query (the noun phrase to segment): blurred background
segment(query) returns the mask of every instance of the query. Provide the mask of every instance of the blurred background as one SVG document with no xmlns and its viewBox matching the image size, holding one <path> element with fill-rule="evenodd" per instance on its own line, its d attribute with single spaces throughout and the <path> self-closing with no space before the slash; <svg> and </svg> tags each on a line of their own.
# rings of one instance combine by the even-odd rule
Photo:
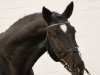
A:
<svg viewBox="0 0 100 75">
<path fill-rule="evenodd" d="M 69 20 L 72 26 L 73 25 L 76 29 L 77 33 L 76 34 L 76 40 L 79 46 L 79 51 L 81 52 L 82 58 L 84 61 L 87 69 L 90 71 L 91 75 L 99 75 L 100 69 L 100 58 L 99 60 L 100 54 L 100 0 L 73 0 L 74 4 L 74 10 L 72 15 Z M 42 10 L 43 5 L 52 11 L 56 11 L 60 13 L 62 13 L 65 9 L 67 6 L 72 0 L 0 0 L 0 33 L 5 31 L 7 29 L 15 22 L 19 19 L 25 16 L 26 15 L 32 14 L 36 12 L 41 12 Z M 59 63 L 55 62 L 49 57 L 48 53 L 45 53 L 37 62 L 34 66 L 33 68 L 35 75 L 72 75 L 65 69 L 64 69 L 63 65 Z M 86 73 L 86 71 L 84 75 L 88 75 Z"/>
</svg>

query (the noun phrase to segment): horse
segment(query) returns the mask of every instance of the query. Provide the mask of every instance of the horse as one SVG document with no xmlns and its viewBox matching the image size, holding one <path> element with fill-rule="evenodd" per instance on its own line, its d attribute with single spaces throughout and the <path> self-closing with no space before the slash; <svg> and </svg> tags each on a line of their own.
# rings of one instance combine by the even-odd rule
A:
<svg viewBox="0 0 100 75">
<path fill-rule="evenodd" d="M 72 73 L 72 75 L 83 75 L 85 68 L 84 62 L 83 61 L 80 56 L 78 49 L 78 46 L 75 39 L 75 34 L 76 30 L 75 29 L 70 23 L 68 20 L 68 18 L 72 15 L 73 9 L 73 2 L 71 2 L 62 14 L 56 13 L 58 12 L 53 12 L 48 9 L 45 7 L 44 6 L 41 13 L 35 13 L 24 17 L 20 19 L 11 26 L 4 32 L 0 35 L 0 75 L 34 75 L 32 68 L 38 59 L 47 51 L 52 59 L 57 62 L 61 62 L 65 67 L 66 69 Z"/>
</svg>

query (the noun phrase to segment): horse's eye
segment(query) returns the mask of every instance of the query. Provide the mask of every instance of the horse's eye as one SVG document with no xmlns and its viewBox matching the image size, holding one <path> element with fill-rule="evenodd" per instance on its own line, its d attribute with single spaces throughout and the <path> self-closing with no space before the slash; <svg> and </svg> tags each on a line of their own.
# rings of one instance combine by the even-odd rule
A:
<svg viewBox="0 0 100 75">
<path fill-rule="evenodd" d="M 56 35 L 50 35 L 54 38 L 56 38 Z"/>
<path fill-rule="evenodd" d="M 53 33 L 48 33 L 54 38 L 56 38 L 56 35 Z"/>
</svg>

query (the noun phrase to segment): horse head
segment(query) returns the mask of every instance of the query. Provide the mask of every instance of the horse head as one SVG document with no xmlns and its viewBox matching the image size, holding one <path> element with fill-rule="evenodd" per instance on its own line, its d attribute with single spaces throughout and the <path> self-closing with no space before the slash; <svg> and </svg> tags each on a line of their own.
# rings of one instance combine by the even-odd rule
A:
<svg viewBox="0 0 100 75">
<path fill-rule="evenodd" d="M 76 30 L 75 29 L 70 23 L 68 20 L 72 14 L 73 10 L 73 2 L 71 2 L 67 7 L 63 13 L 61 14 L 60 14 L 56 12 L 52 12 L 48 9 L 45 7 L 43 7 L 42 14 L 47 26 L 46 28 L 47 32 L 47 38 L 46 36 L 47 42 L 48 52 L 53 60 L 58 61 L 56 62 L 61 62 L 65 67 L 68 70 L 73 74 L 71 75 L 83 75 L 85 67 L 84 69 L 84 63 L 81 58 L 78 50 L 78 46 L 75 39 L 75 34 Z"/>
</svg>

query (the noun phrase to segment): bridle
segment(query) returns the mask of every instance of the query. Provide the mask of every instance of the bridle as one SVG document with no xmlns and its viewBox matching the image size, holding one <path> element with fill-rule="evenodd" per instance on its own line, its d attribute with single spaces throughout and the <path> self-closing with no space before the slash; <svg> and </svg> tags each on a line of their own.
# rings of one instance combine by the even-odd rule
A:
<svg viewBox="0 0 100 75">
<path fill-rule="evenodd" d="M 54 47 L 54 52 L 57 56 L 60 61 L 69 72 L 72 72 L 70 68 L 70 66 L 65 60 L 65 58 L 61 58 L 61 56 L 59 52 L 58 51 L 57 49 L 56 51 L 57 47 L 56 49 L 52 42 L 49 36 L 48 35 L 48 29 L 53 27 L 57 26 L 68 23 L 70 22 L 64 22 L 66 23 L 61 23 L 49 25 L 46 29 L 47 30 L 46 41 L 46 43 L 48 39 L 51 45 L 53 49 Z M 67 50 L 66 55 L 69 53 L 71 53 L 71 56 L 74 52 L 78 52 L 81 53 L 76 49 L 79 47 L 72 47 L 74 48 L 69 48 L 71 49 Z M 85 71 L 90 75 L 91 75 L 87 69 L 85 67 Z M 47 45 L 47 47 L 48 47 L 48 46 Z"/>
<path fill-rule="evenodd" d="M 47 35 L 46 40 L 50 40 L 49 41 L 52 46 L 53 49 L 54 47 L 54 52 L 57 56 L 60 61 L 69 72 L 71 72 L 71 69 L 70 69 L 68 64 L 65 60 L 65 58 L 61 58 L 61 56 L 57 50 L 56 49 L 58 48 L 55 48 L 51 40 L 48 35 L 48 33 L 47 31 Z M 66 51 L 65 55 L 69 54 L 67 53 L 71 53 L 74 54 L 72 53 L 77 52 L 79 51 L 75 49 L 79 47 L 74 47 L 72 48 L 71 48 L 67 51 Z M 46 30 L 48 31 L 48 29 L 53 27 L 57 26 L 68 23 L 70 22 L 67 22 L 63 23 L 53 24 L 47 27 Z"/>
</svg>

